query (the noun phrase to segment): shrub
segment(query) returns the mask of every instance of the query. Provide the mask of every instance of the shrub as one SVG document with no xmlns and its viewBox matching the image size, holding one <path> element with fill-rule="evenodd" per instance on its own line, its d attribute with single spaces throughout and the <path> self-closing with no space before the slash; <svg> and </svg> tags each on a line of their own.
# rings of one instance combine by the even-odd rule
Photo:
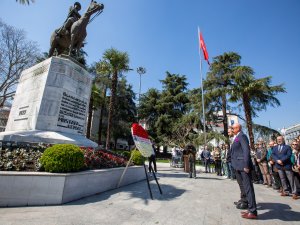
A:
<svg viewBox="0 0 300 225">
<path fill-rule="evenodd" d="M 139 152 L 136 148 L 136 150 L 134 150 L 131 152 L 132 156 L 132 160 L 135 165 L 143 165 L 145 161 L 145 158 L 141 155 L 140 150 Z"/>
<path fill-rule="evenodd" d="M 120 150 L 120 151 L 115 152 L 122 157 L 128 160 L 130 158 L 131 154 L 131 152 L 129 151 L 124 150 Z"/>
<path fill-rule="evenodd" d="M 70 144 L 56 144 L 51 147 L 46 149 L 41 158 L 40 161 L 42 165 L 45 169 L 45 171 L 50 172 L 56 172 L 58 173 L 63 172 L 73 172 L 78 171 L 84 167 L 84 155 L 80 148 L 78 146 Z"/>
<path fill-rule="evenodd" d="M 131 154 L 131 152 L 126 150 L 112 150 L 114 151 L 110 151 L 117 156 L 119 156 L 128 160 L 130 158 Z"/>
</svg>

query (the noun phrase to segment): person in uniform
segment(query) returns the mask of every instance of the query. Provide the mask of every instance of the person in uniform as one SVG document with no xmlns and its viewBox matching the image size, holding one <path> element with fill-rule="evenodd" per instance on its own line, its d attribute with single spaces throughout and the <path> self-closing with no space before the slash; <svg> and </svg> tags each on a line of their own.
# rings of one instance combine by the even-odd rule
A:
<svg viewBox="0 0 300 225">
<path fill-rule="evenodd" d="M 189 168 L 189 178 L 193 178 L 192 177 L 196 178 L 196 150 L 194 146 L 192 145 L 188 145 L 186 148 L 186 152 L 188 156 Z"/>
</svg>

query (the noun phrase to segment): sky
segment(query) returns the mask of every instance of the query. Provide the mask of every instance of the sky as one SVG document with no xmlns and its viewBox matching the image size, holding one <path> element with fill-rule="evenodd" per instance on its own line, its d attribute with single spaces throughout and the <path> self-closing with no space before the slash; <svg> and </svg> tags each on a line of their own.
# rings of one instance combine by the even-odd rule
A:
<svg viewBox="0 0 300 225">
<path fill-rule="evenodd" d="M 242 56 L 241 65 L 252 67 L 257 78 L 268 76 L 272 76 L 272 85 L 284 84 L 287 93 L 276 95 L 282 105 L 276 108 L 268 107 L 266 111 L 258 113 L 259 117 L 253 119 L 255 123 L 267 126 L 277 130 L 300 123 L 300 0 L 294 0 L 188 0 L 103 0 L 104 10 L 87 28 L 87 44 L 84 49 L 87 53 L 87 63 L 91 64 L 100 60 L 105 50 L 113 47 L 118 50 L 129 54 L 131 71 L 125 74 L 134 91 L 138 94 L 139 88 L 139 76 L 135 69 L 140 66 L 145 67 L 147 72 L 142 76 L 142 82 L 141 93 L 145 93 L 149 88 L 162 89 L 161 80 L 165 79 L 166 71 L 176 74 L 185 75 L 189 84 L 189 89 L 199 88 L 201 84 L 200 73 L 199 47 L 197 30 L 198 25 L 204 38 L 210 59 L 226 52 L 235 52 Z M 36 42 L 42 52 L 48 52 L 50 45 L 50 37 L 53 30 L 61 26 L 66 18 L 69 7 L 76 1 L 66 0 L 37 0 L 28 6 L 19 4 L 14 0 L 0 0 L 0 18 L 7 24 L 25 31 L 28 39 Z M 79 0 L 82 6 L 81 14 L 85 13 L 90 1 Z M 202 73 L 204 77 L 208 70 L 207 64 L 203 63 Z"/>
</svg>

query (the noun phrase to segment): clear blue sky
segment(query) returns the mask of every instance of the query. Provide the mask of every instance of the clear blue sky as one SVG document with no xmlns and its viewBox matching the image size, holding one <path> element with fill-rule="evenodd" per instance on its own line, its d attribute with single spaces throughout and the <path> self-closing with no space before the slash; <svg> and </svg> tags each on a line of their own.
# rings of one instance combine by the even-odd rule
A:
<svg viewBox="0 0 300 225">
<path fill-rule="evenodd" d="M 242 65 L 252 66 L 258 77 L 273 75 L 273 84 L 284 83 L 288 93 L 277 95 L 282 105 L 277 108 L 270 108 L 265 112 L 259 112 L 259 118 L 255 118 L 254 122 L 268 126 L 270 122 L 272 128 L 277 129 L 300 123 L 300 0 L 253 0 L 249 1 L 237 0 L 142 0 L 104 0 L 105 7 L 104 12 L 91 23 L 88 28 L 87 44 L 84 50 L 89 54 L 87 59 L 89 64 L 99 60 L 106 49 L 113 47 L 121 51 L 125 51 L 129 54 L 131 69 L 142 65 L 147 69 L 147 73 L 142 77 L 142 93 L 153 87 L 161 89 L 161 84 L 158 80 L 164 79 L 166 71 L 187 76 L 190 88 L 200 87 L 197 26 L 199 26 L 203 34 L 210 58 L 233 50 L 242 56 Z M 26 30 L 28 38 L 37 42 L 43 52 L 48 51 L 51 32 L 62 24 L 66 17 L 69 7 L 76 1 L 66 0 L 37 0 L 28 6 L 18 4 L 15 0 L 0 0 L 0 17 L 5 23 Z M 137 94 L 139 86 L 139 78 L 137 72 L 133 71 L 125 75 Z M 82 5 L 81 15 L 85 12 L 90 1 L 78 0 Z M 202 72 L 206 73 L 208 68 L 205 64 Z"/>
</svg>

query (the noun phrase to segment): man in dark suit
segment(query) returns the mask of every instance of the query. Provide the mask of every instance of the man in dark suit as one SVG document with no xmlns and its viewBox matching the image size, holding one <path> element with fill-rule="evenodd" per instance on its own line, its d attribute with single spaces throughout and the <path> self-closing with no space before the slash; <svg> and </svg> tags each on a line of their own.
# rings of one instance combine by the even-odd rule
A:
<svg viewBox="0 0 300 225">
<path fill-rule="evenodd" d="M 240 195 L 240 200 L 233 203 L 235 204 L 237 209 L 247 209 L 248 207 L 248 201 L 246 195 L 245 189 L 244 189 L 241 175 L 239 174 L 240 173 L 236 174 L 233 168 L 229 168 L 232 170 L 232 174 L 234 173 L 235 176 L 240 189 L 241 194 Z M 232 127 L 229 127 L 228 130 L 228 134 L 231 140 L 230 141 L 231 145 L 233 140 L 232 139 L 234 135 Z M 230 167 L 232 167 L 231 158 L 231 146 L 230 148 L 228 152 L 227 160 L 230 161 Z"/>
<path fill-rule="evenodd" d="M 248 211 L 242 212 L 242 217 L 248 219 L 257 219 L 257 209 L 255 197 L 254 189 L 251 177 L 251 171 L 253 167 L 250 155 L 250 151 L 249 142 L 247 137 L 241 130 L 241 124 L 235 124 L 231 127 L 233 128 L 233 132 L 235 136 L 233 138 L 233 142 L 231 148 L 231 159 L 232 165 L 236 172 L 237 176 L 241 176 L 243 186 L 245 191 L 248 202 Z"/>
<path fill-rule="evenodd" d="M 203 151 L 202 153 L 203 159 L 204 157 L 205 172 L 206 173 L 211 172 L 210 166 L 210 162 L 211 154 L 209 150 L 208 151 L 208 146 L 205 146 Z"/>
<path fill-rule="evenodd" d="M 290 183 L 291 190 L 293 197 L 297 195 L 296 189 L 294 183 L 294 175 L 292 169 L 292 161 L 291 163 L 292 150 L 290 146 L 285 144 L 284 142 L 284 138 L 282 136 L 278 136 L 277 139 L 277 146 L 273 147 L 272 155 L 271 156 L 272 158 L 275 162 L 275 166 L 278 170 L 279 175 L 281 182 L 283 190 L 281 194 L 281 196 L 289 196 L 289 191 L 290 191 L 289 187 L 288 182 Z"/>
</svg>

